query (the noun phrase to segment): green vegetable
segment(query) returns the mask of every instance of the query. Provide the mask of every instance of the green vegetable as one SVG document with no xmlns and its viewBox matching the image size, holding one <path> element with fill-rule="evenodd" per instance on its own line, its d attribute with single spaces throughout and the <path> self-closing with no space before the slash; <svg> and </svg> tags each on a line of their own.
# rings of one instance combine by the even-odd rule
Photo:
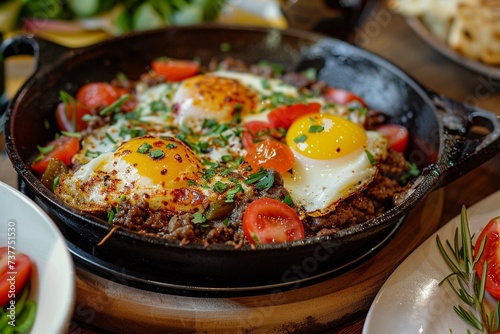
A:
<svg viewBox="0 0 500 334">
<path fill-rule="evenodd" d="M 34 300 L 27 300 L 22 311 L 19 316 L 16 320 L 16 325 L 15 327 L 16 333 L 22 334 L 27 332 L 33 325 L 36 317 L 37 305 Z"/>
<path fill-rule="evenodd" d="M 132 24 L 132 28 L 135 30 L 146 30 L 160 28 L 166 25 L 165 21 L 161 14 L 157 12 L 155 8 L 148 2 L 145 2 L 137 8 L 133 15 Z"/>
<path fill-rule="evenodd" d="M 115 1 L 111 0 L 68 0 L 67 2 L 70 9 L 76 16 L 81 17 L 90 17 L 111 9 L 114 5 Z"/>
<path fill-rule="evenodd" d="M 202 8 L 196 5 L 185 5 L 181 10 L 177 11 L 172 14 L 172 23 L 176 25 L 190 25 L 199 24 L 203 22 L 203 12 Z"/>
<path fill-rule="evenodd" d="M 485 287 L 486 275 L 481 279 L 476 272 L 475 267 L 484 250 L 486 239 L 482 241 L 476 255 L 474 255 L 473 248 L 473 238 L 471 235 L 465 206 L 462 205 L 460 230 L 456 229 L 453 242 L 446 240 L 446 249 L 438 235 L 436 239 L 437 246 L 444 260 L 452 272 L 439 283 L 440 287 L 445 281 L 466 306 L 466 309 L 461 305 L 454 306 L 453 309 L 458 316 L 464 320 L 467 324 L 484 333 L 497 333 L 500 328 L 500 303 L 496 303 L 496 306 L 491 310 L 485 298 Z M 485 260 L 483 272 L 487 273 L 487 263 Z"/>
</svg>

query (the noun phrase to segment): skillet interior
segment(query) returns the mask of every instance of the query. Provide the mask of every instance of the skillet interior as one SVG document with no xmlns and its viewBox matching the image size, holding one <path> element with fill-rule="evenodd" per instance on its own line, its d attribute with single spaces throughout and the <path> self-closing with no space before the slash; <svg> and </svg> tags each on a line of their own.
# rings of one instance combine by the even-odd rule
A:
<svg viewBox="0 0 500 334">
<path fill-rule="evenodd" d="M 133 80 L 146 70 L 151 59 L 161 56 L 177 58 L 198 58 L 205 64 L 213 57 L 235 57 L 251 63 L 264 59 L 283 64 L 287 70 L 298 70 L 314 66 L 319 72 L 319 78 L 333 86 L 350 90 L 363 97 L 371 107 L 390 114 L 395 122 L 403 124 L 409 128 L 411 135 L 407 158 L 423 167 L 435 162 L 441 149 L 439 121 L 426 91 L 400 70 L 377 56 L 340 41 L 302 32 L 204 26 L 147 32 L 122 37 L 83 49 L 64 50 L 45 63 L 40 62 L 38 69 L 17 94 L 7 112 L 6 133 L 8 151 L 14 166 L 27 186 L 56 217 L 71 246 L 82 258 L 95 259 L 103 272 L 112 267 L 114 271 L 126 273 L 126 277 L 141 277 L 125 283 L 152 289 L 162 288 L 157 282 L 179 284 L 201 291 L 231 288 L 244 290 L 249 287 L 283 284 L 293 287 L 303 278 L 311 278 L 348 263 L 378 244 L 388 231 L 402 221 L 410 209 L 435 186 L 438 177 L 427 177 L 408 201 L 374 220 L 344 231 L 335 236 L 277 245 L 267 245 L 257 250 L 244 249 L 240 250 L 215 245 L 208 250 L 199 245 L 178 246 L 162 240 L 140 236 L 126 231 L 120 230 L 102 246 L 94 246 L 109 232 L 109 226 L 89 215 L 83 214 L 62 204 L 29 170 L 29 164 L 37 153 L 37 145 L 51 140 L 55 133 L 54 109 L 58 101 L 60 89 L 73 93 L 85 82 L 111 80 L 121 71 Z M 221 51 L 221 43 L 229 43 L 232 49 L 228 52 Z M 52 126 L 48 129 L 43 125 L 46 118 Z M 299 273 L 292 271 L 297 267 L 301 269 Z"/>
</svg>

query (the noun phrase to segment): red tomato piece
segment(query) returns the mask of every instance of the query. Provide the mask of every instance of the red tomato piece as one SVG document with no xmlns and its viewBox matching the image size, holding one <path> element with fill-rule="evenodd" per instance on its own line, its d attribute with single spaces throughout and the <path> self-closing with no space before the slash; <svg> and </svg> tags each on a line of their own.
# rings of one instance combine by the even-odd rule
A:
<svg viewBox="0 0 500 334">
<path fill-rule="evenodd" d="M 16 253 L 11 250 L 9 253 L 9 247 L 0 247 L 0 307 L 2 307 L 9 303 L 9 300 L 13 298 L 13 294 L 18 297 L 29 278 L 31 271 L 31 260 L 27 255 L 20 253 Z M 17 274 L 9 274 L 14 271 Z M 9 266 L 11 265 L 15 266 L 12 268 Z"/>
<path fill-rule="evenodd" d="M 251 244 L 262 244 L 284 242 L 288 241 L 301 240 L 305 238 L 305 234 L 303 224 L 295 211 L 286 204 L 278 200 L 270 198 L 261 198 L 250 203 L 245 212 L 243 218 L 243 229 L 246 237 Z"/>
<path fill-rule="evenodd" d="M 85 106 L 89 108 L 104 108 L 110 105 L 123 95 L 127 93 L 127 90 L 117 87 L 105 82 L 95 82 L 86 84 L 80 88 L 76 95 L 76 100 L 81 103 Z"/>
<path fill-rule="evenodd" d="M 347 105 L 353 102 L 357 102 L 361 104 L 366 109 L 367 105 L 363 99 L 357 95 L 347 90 L 334 88 L 327 88 L 325 92 L 325 98 L 330 102 L 342 105 Z"/>
<path fill-rule="evenodd" d="M 319 113 L 321 109 L 321 104 L 314 102 L 312 102 L 307 104 L 301 103 L 290 105 L 285 105 L 278 107 L 270 112 L 268 116 L 269 123 L 275 128 L 283 128 L 287 130 L 290 127 L 294 120 L 304 115 L 312 113 Z"/>
<path fill-rule="evenodd" d="M 480 278 L 483 276 L 483 270 L 484 262 L 487 261 L 487 275 L 485 287 L 488 292 L 495 298 L 500 299 L 500 264 L 499 249 L 500 245 L 499 241 L 500 229 L 500 217 L 497 217 L 490 220 L 478 237 L 474 250 L 476 255 L 482 241 L 486 237 L 486 243 L 482 254 L 475 267 L 476 271 Z"/>
<path fill-rule="evenodd" d="M 64 162 L 68 167 L 71 163 L 71 158 L 78 152 L 80 148 L 80 144 L 77 138 L 65 136 L 62 136 L 48 143 L 46 147 L 52 147 L 52 150 L 44 155 L 42 159 L 32 164 L 31 168 L 35 171 L 41 174 L 45 172 L 51 158 L 56 158 Z"/>
<path fill-rule="evenodd" d="M 294 163 L 294 156 L 290 148 L 286 144 L 270 139 L 266 139 L 255 144 L 247 150 L 247 154 L 245 157 L 245 161 L 247 161 L 254 171 L 258 171 L 262 166 L 266 169 L 272 168 L 281 174 L 285 173 L 293 167 Z"/>
<path fill-rule="evenodd" d="M 270 132 L 272 127 L 269 123 L 261 121 L 251 121 L 244 124 L 243 123 L 243 127 L 248 131 L 242 133 L 242 142 L 245 149 L 251 148 L 258 139 L 262 135 Z"/>
<path fill-rule="evenodd" d="M 60 102 L 56 109 L 56 119 L 59 130 L 70 132 L 79 132 L 87 128 L 87 122 L 82 119 L 85 114 L 92 114 L 92 112 L 89 108 L 78 103 L 76 104 L 70 102 L 66 103 Z"/>
<path fill-rule="evenodd" d="M 154 72 L 156 72 L 159 76 L 163 76 L 165 80 L 174 82 L 183 80 L 199 73 L 200 66 L 197 62 L 189 60 L 181 60 L 165 58 L 157 58 L 151 62 L 151 66 Z"/>
<path fill-rule="evenodd" d="M 376 131 L 378 132 L 388 139 L 390 144 L 391 148 L 398 152 L 403 153 L 406 149 L 408 142 L 409 134 L 407 128 L 401 125 L 395 124 L 386 124 L 377 128 Z"/>
</svg>

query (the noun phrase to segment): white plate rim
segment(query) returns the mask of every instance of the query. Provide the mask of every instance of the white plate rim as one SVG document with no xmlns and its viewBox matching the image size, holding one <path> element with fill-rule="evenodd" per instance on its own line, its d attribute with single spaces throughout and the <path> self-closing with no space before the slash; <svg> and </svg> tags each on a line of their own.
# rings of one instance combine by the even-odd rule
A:
<svg viewBox="0 0 500 334">
<path fill-rule="evenodd" d="M 75 283 L 74 279 L 75 271 L 73 261 L 71 255 L 67 249 L 66 242 L 63 235 L 49 215 L 31 199 L 7 183 L 0 181 L 0 192 L 7 194 L 7 197 L 2 197 L 3 204 L 19 200 L 27 211 L 32 211 L 34 215 L 39 216 L 44 223 L 41 228 L 46 231 L 47 235 L 53 236 L 53 243 L 51 248 L 52 254 L 57 253 L 57 259 L 63 259 L 66 268 L 64 269 L 59 266 L 54 266 L 55 274 L 65 273 L 68 277 L 62 277 L 65 283 L 56 287 L 61 290 L 61 294 L 68 298 L 55 304 L 51 298 L 42 290 L 44 286 L 38 286 L 38 282 L 32 286 L 32 294 L 36 292 L 48 298 L 51 309 L 47 310 L 40 309 L 40 305 L 37 305 L 37 314 L 32 328 L 30 332 L 34 333 L 40 330 L 56 333 L 65 333 L 69 326 L 72 318 L 75 301 Z M 7 219 L 17 219 L 21 214 L 17 213 L 9 215 L 10 213 L 0 212 L 0 218 L 7 217 Z M 44 317 L 48 314 L 57 314 L 56 320 L 52 322 Z M 32 275 L 41 275 L 35 263 L 35 267 Z M 44 280 L 50 279 L 50 275 L 44 275 Z M 16 248 L 17 251 L 24 252 L 23 249 Z M 49 255 L 52 260 L 56 257 Z M 18 226 L 21 223 L 17 222 Z M 61 312 L 64 315 L 60 316 Z"/>
<path fill-rule="evenodd" d="M 465 333 L 469 330 L 476 332 L 473 328 L 468 327 L 463 320 L 458 317 L 453 310 L 453 306 L 461 303 L 448 285 L 437 286 L 439 282 L 451 272 L 445 263 L 437 247 L 436 240 L 437 235 L 444 244 L 448 240 L 453 243 L 455 231 L 460 225 L 460 215 L 457 215 L 425 241 L 403 261 L 389 277 L 376 295 L 367 315 L 362 332 L 363 334 L 382 333 L 406 334 L 411 333 L 419 334 L 442 333 Z M 477 236 L 483 227 L 493 218 L 500 215 L 500 190 L 466 209 L 471 233 Z"/>
</svg>

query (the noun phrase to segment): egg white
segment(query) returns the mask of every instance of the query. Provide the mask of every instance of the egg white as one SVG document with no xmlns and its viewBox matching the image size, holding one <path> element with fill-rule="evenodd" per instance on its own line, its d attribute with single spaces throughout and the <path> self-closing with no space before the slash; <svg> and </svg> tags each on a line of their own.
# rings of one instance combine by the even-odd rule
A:
<svg viewBox="0 0 500 334">
<path fill-rule="evenodd" d="M 301 206 L 311 216 L 322 216 L 332 212 L 340 201 L 365 188 L 374 178 L 378 169 L 370 160 L 366 151 L 370 153 L 376 161 L 382 159 L 387 155 L 387 141 L 377 133 L 372 131 L 367 131 L 367 147 L 361 147 L 350 153 L 340 158 L 324 160 L 309 158 L 292 149 L 295 159 L 295 165 L 291 173 L 283 173 L 284 184 L 295 204 Z"/>
</svg>

